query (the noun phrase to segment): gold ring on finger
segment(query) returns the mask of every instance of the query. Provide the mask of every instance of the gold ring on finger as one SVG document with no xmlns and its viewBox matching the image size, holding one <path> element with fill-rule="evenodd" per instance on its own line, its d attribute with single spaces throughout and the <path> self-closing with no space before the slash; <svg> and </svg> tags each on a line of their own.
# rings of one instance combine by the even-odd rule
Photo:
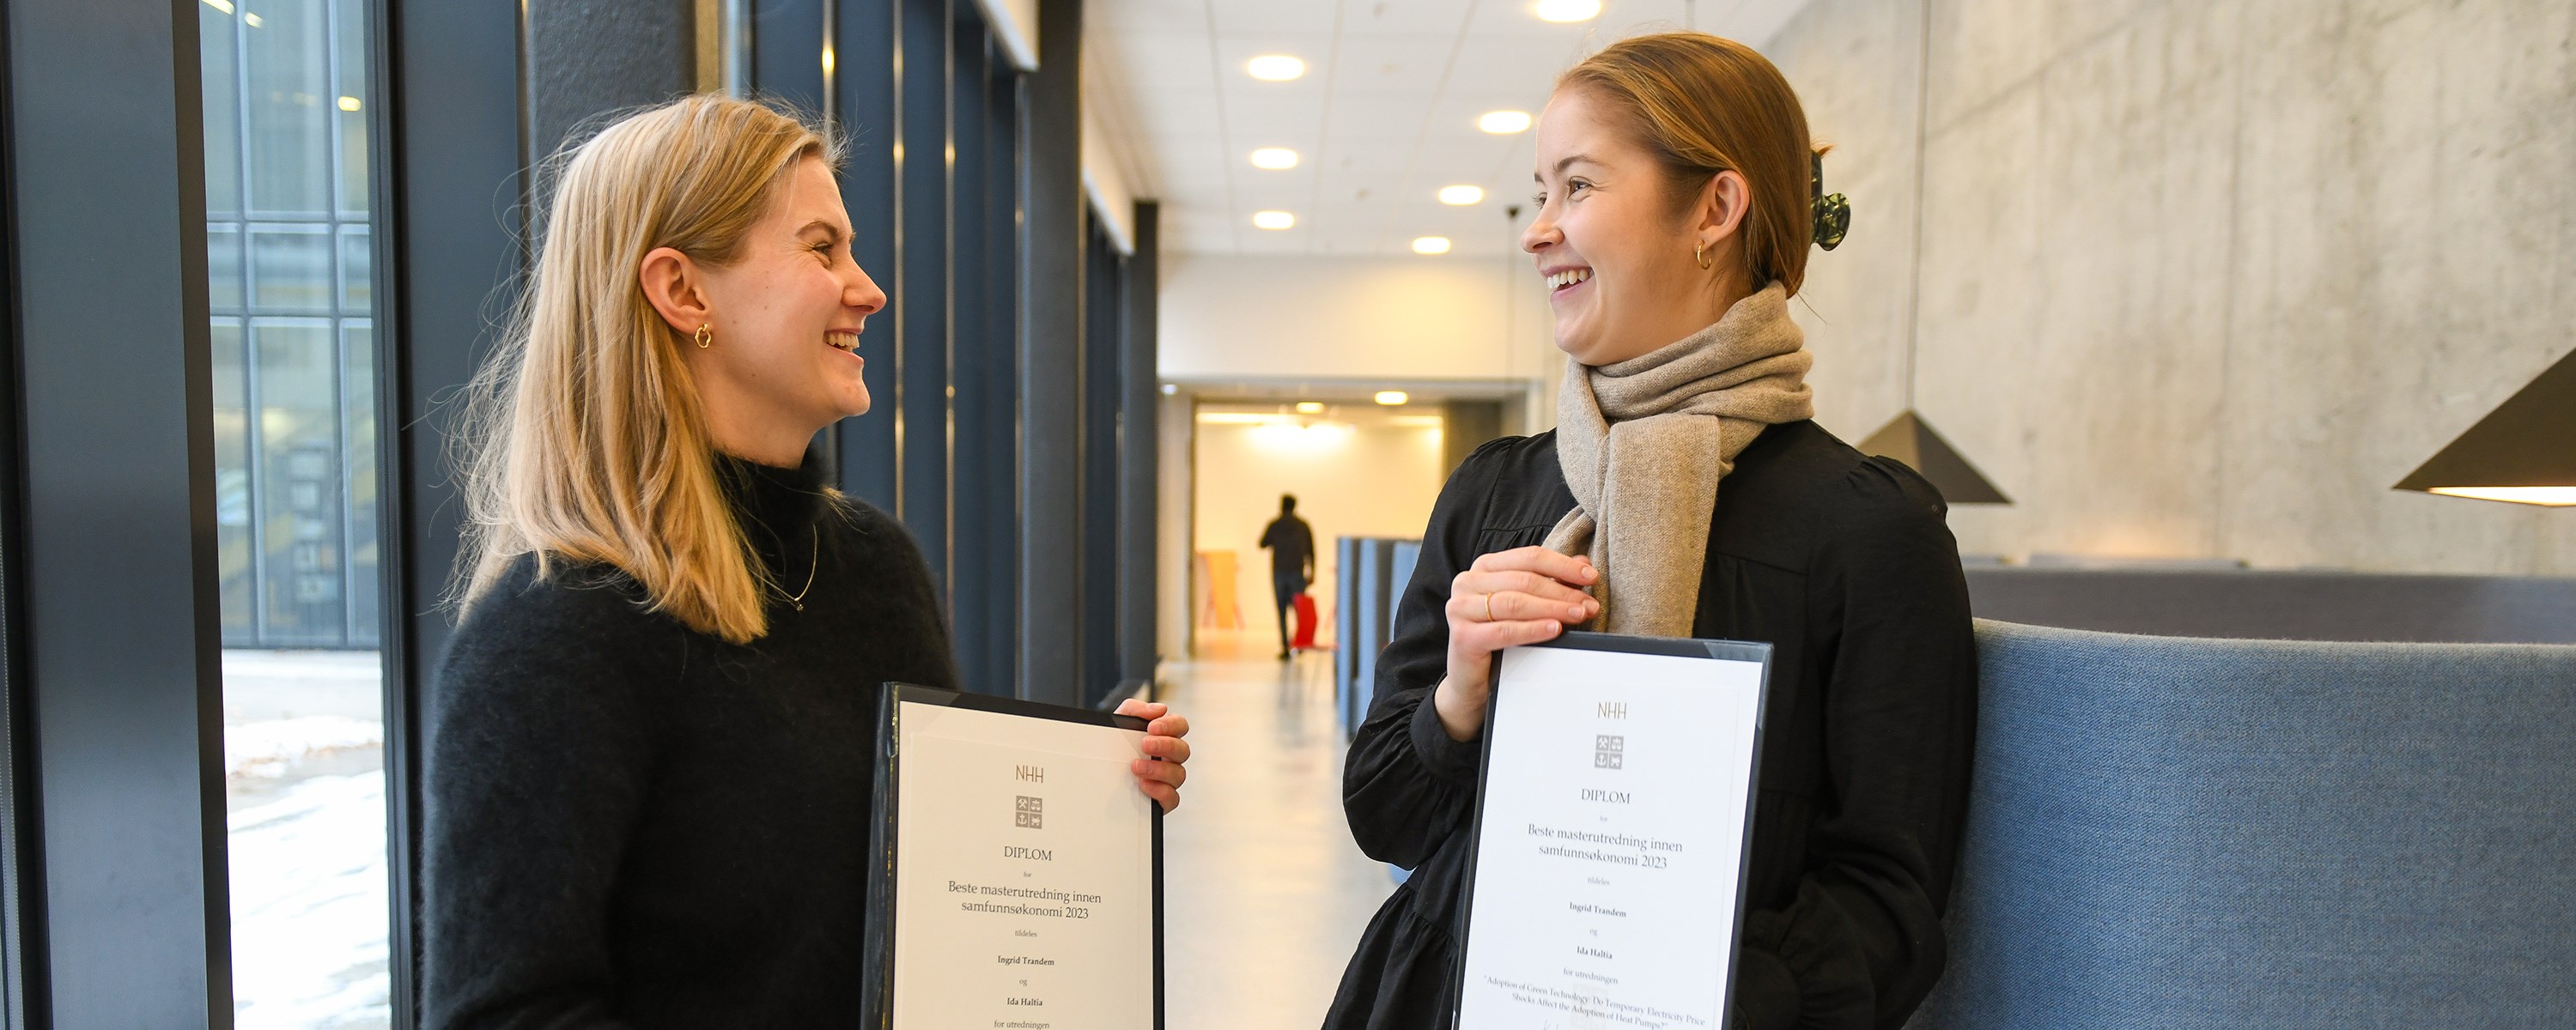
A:
<svg viewBox="0 0 2576 1030">
<path fill-rule="evenodd" d="M 1488 593 L 1486 598 L 1487 622 L 1496 621 L 1493 609 L 1493 602 L 1494 594 Z"/>
</svg>

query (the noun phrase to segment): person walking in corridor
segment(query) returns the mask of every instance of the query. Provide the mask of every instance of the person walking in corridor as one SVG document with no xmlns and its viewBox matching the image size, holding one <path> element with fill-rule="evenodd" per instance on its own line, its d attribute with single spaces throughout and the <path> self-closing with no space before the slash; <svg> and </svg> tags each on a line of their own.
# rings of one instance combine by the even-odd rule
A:
<svg viewBox="0 0 2576 1030">
<path fill-rule="evenodd" d="M 1271 550 L 1272 576 L 1281 643 L 1279 659 L 1287 660 L 1293 651 L 1290 625 L 1296 600 L 1314 581 L 1316 556 L 1313 535 L 1309 525 L 1295 514 L 1296 497 L 1283 493 L 1279 516 L 1266 527 L 1258 546 Z"/>
</svg>

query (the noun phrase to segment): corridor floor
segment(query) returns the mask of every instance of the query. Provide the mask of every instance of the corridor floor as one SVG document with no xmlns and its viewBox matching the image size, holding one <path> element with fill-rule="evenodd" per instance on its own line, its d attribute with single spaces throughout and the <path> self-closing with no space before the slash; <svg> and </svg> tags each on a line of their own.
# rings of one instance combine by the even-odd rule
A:
<svg viewBox="0 0 2576 1030">
<path fill-rule="evenodd" d="M 1191 720 L 1194 749 L 1183 807 L 1165 822 L 1166 999 L 1169 1030 L 1312 1030 L 1318 1025 L 1360 932 L 1393 886 L 1386 867 L 1363 857 L 1350 838 L 1339 801 L 1343 747 L 1332 709 L 1331 653 L 1305 654 L 1286 664 L 1252 648 L 1212 641 L 1211 653 L 1254 652 L 1247 657 L 1213 657 L 1165 668 L 1165 699 Z"/>
</svg>

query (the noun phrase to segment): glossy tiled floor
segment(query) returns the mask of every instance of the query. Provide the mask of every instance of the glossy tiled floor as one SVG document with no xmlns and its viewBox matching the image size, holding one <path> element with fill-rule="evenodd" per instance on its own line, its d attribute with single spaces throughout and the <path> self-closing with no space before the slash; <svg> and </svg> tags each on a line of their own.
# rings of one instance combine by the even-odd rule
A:
<svg viewBox="0 0 2576 1030">
<path fill-rule="evenodd" d="M 1250 652 L 1247 658 L 1210 657 L 1166 669 L 1166 699 L 1191 720 L 1194 751 L 1183 807 L 1166 822 L 1166 925 L 1167 1027 L 1172 1030 L 1309 1030 L 1317 1027 L 1360 931 L 1393 887 L 1386 868 L 1361 856 L 1349 835 L 1338 799 L 1343 748 L 1331 705 L 1330 653 L 1310 654 L 1282 664 L 1265 649 L 1218 639 L 1207 653 Z"/>
</svg>

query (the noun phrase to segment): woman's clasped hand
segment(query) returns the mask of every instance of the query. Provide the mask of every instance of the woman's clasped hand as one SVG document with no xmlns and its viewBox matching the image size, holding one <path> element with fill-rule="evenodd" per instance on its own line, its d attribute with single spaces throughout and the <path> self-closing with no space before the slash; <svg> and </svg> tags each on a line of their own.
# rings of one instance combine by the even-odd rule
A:
<svg viewBox="0 0 2576 1030">
<path fill-rule="evenodd" d="M 1584 591 L 1599 578 L 1587 557 L 1565 555 L 1537 545 L 1480 555 L 1469 569 L 1454 576 L 1445 610 L 1449 631 L 1446 675 L 1433 698 L 1443 728 L 1454 740 L 1467 741 L 1479 735 L 1490 690 L 1492 655 L 1507 648 L 1556 638 L 1567 626 L 1583 624 L 1599 614 L 1600 603 Z"/>
</svg>

